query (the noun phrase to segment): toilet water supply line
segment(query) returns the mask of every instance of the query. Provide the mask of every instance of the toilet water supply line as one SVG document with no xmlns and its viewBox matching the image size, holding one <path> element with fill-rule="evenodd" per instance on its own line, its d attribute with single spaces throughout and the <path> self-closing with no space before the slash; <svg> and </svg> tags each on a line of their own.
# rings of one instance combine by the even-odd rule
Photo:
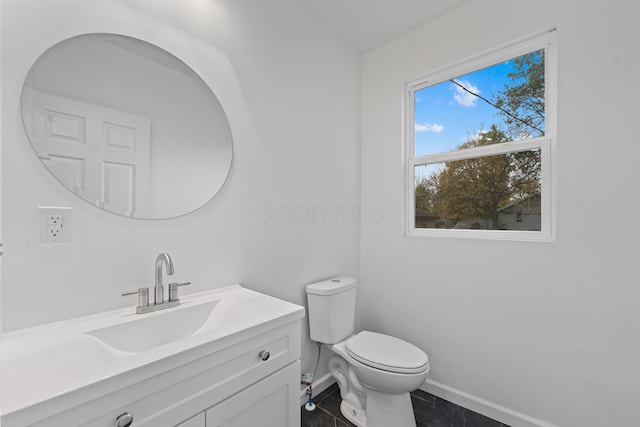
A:
<svg viewBox="0 0 640 427">
<path fill-rule="evenodd" d="M 312 385 L 315 374 L 318 367 L 321 353 L 322 344 L 318 342 L 318 352 L 317 361 L 314 369 L 312 373 L 307 373 L 302 376 L 301 380 L 301 384 L 306 385 L 306 393 L 308 397 L 308 401 L 305 405 L 305 409 L 308 411 L 313 411 L 316 407 L 312 400 Z"/>
</svg>

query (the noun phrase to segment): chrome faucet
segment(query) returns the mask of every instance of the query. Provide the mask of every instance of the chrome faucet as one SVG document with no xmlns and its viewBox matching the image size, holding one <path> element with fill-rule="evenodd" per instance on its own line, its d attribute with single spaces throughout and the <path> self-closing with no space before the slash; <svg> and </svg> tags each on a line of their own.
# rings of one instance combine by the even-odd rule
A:
<svg viewBox="0 0 640 427">
<path fill-rule="evenodd" d="M 154 304 L 162 304 L 164 301 L 164 293 L 162 281 L 162 268 L 164 263 L 166 269 L 167 275 L 174 275 L 174 270 L 173 263 L 171 257 L 165 252 L 158 254 L 156 261 L 155 269 Z"/>
<path fill-rule="evenodd" d="M 158 254 L 156 259 L 155 268 L 154 303 L 149 305 L 149 288 L 140 288 L 136 291 L 123 293 L 122 296 L 138 294 L 138 305 L 136 308 L 136 313 L 141 314 L 155 311 L 170 307 L 174 307 L 180 304 L 180 300 L 178 297 L 178 287 L 191 284 L 191 282 L 179 283 L 173 282 L 168 284 L 168 299 L 164 301 L 164 289 L 162 281 L 163 265 L 164 265 L 167 275 L 174 275 L 174 267 L 171 257 L 165 252 Z"/>
</svg>

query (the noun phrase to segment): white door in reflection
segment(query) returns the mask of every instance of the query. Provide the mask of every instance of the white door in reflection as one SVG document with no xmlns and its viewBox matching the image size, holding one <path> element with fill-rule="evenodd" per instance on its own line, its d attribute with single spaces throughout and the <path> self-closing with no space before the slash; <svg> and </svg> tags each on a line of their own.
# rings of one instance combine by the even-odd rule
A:
<svg viewBox="0 0 640 427">
<path fill-rule="evenodd" d="M 121 215 L 131 217 L 145 217 L 149 214 L 150 194 L 150 120 L 140 116 L 37 91 L 32 91 L 32 123 L 28 124 L 32 134 L 32 142 L 41 159 L 49 169 L 66 187 L 86 200 L 94 201 L 96 206 Z"/>
</svg>

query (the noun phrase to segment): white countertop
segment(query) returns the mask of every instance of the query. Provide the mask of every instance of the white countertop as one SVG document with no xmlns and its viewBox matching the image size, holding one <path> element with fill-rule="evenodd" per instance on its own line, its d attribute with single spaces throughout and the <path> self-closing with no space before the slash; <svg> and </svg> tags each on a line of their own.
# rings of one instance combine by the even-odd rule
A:
<svg viewBox="0 0 640 427">
<path fill-rule="evenodd" d="M 16 331 L 3 335 L 0 345 L 0 412 L 3 418 L 19 412 L 33 411 L 34 419 L 45 417 L 50 413 L 74 406 L 167 371 L 218 349 L 226 347 L 262 330 L 268 330 L 304 317 L 303 307 L 246 289 L 239 285 L 225 287 L 182 297 L 180 306 L 146 314 L 135 314 L 135 307 L 131 307 Z M 169 314 L 173 311 L 193 308 L 201 304 L 208 304 L 214 307 L 200 326 L 187 336 L 165 344 L 161 344 L 147 350 L 119 351 L 92 335 L 91 331 L 113 326 L 127 330 L 127 323 Z"/>
</svg>

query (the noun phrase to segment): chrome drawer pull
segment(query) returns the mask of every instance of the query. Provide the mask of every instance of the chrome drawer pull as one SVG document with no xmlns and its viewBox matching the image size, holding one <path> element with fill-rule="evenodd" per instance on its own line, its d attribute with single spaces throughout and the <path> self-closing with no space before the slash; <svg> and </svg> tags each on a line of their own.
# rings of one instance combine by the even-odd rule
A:
<svg viewBox="0 0 640 427">
<path fill-rule="evenodd" d="M 261 350 L 263 351 L 260 351 L 259 356 L 260 357 L 262 361 L 266 361 L 269 359 L 270 355 L 269 351 L 265 350 Z"/>
<path fill-rule="evenodd" d="M 133 416 L 129 413 L 123 413 L 117 417 L 115 426 L 118 427 L 128 427 L 132 425 L 133 421 Z"/>
</svg>

